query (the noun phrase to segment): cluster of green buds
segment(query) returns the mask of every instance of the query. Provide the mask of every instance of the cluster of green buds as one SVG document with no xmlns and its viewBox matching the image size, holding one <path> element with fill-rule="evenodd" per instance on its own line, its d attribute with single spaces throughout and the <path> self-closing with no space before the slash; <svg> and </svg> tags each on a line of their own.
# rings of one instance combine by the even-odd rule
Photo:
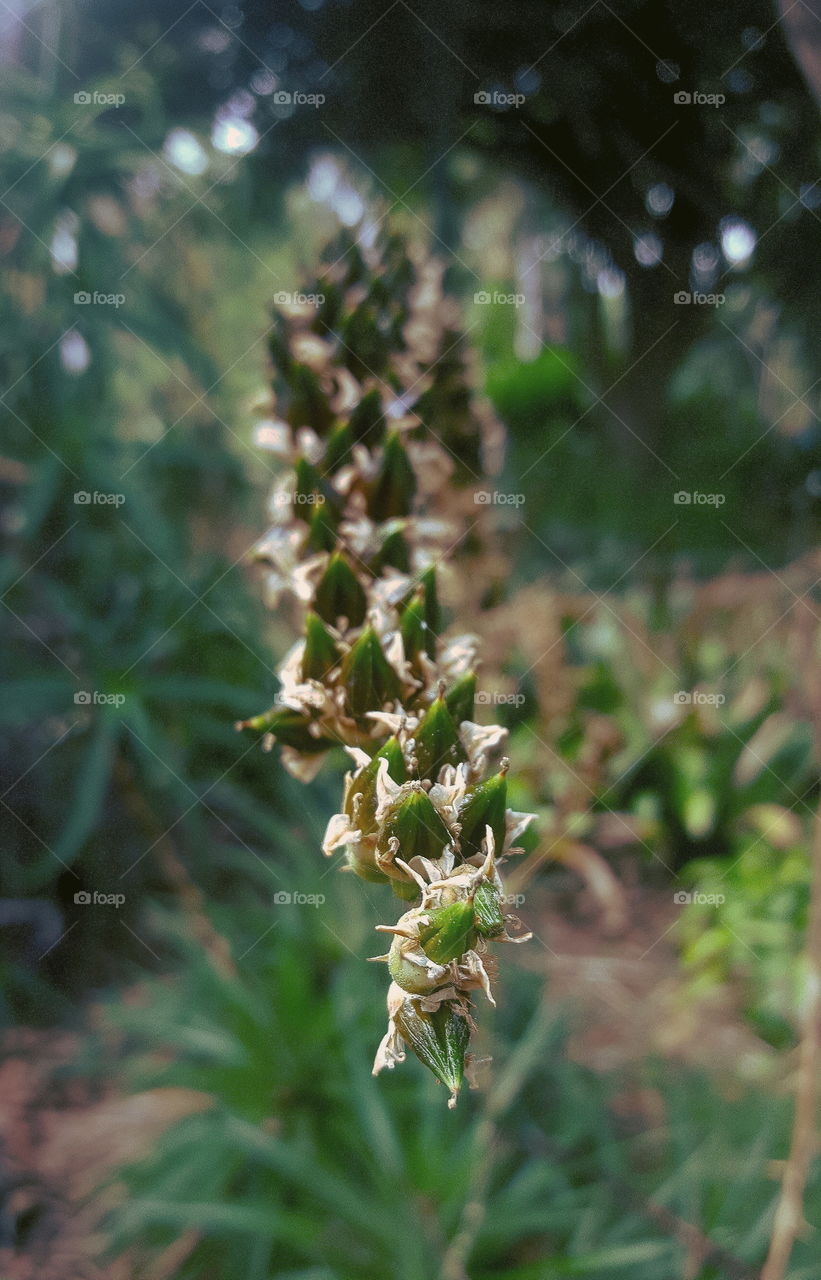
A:
<svg viewBox="0 0 821 1280">
<path fill-rule="evenodd" d="M 280 692 L 273 708 L 238 725 L 280 745 L 284 765 L 298 778 L 311 780 L 328 752 L 341 745 L 354 763 L 345 780 L 341 810 L 328 824 L 323 850 L 365 881 L 388 886 L 408 907 L 395 924 L 378 927 L 393 936 L 385 961 L 390 972 L 389 1027 L 376 1055 L 374 1074 L 403 1060 L 408 1046 L 450 1090 L 453 1106 L 464 1078 L 474 1084 L 472 993 L 480 989 L 492 1003 L 490 943 L 525 939 L 508 913 L 499 869 L 532 816 L 508 809 L 504 728 L 474 722 L 476 641 L 471 635 L 444 636 L 440 593 L 478 520 L 473 484 L 498 446 L 499 429 L 472 392 L 469 364 L 454 302 L 442 292 L 442 267 L 392 238 L 376 245 L 349 238 L 334 244 L 316 283 L 276 314 L 270 342 L 274 368 L 274 415 L 259 426 L 257 441 L 287 464 L 271 500 L 272 527 L 258 545 L 272 604 L 288 593 L 304 610 L 303 634 L 279 668 Z"/>
</svg>

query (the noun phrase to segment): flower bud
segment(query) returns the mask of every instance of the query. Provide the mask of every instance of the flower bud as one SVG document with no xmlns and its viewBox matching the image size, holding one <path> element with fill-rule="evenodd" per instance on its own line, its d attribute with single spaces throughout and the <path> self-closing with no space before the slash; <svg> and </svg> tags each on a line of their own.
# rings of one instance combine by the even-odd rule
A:
<svg viewBox="0 0 821 1280">
<path fill-rule="evenodd" d="M 313 612 L 307 614 L 305 622 L 305 644 L 301 666 L 301 673 L 303 680 L 312 679 L 321 682 L 327 678 L 329 671 L 337 664 L 340 655 L 334 640 L 319 617 Z"/>
<path fill-rule="evenodd" d="M 481 783 L 465 798 L 458 812 L 458 820 L 461 826 L 460 841 L 460 850 L 465 860 L 481 852 L 487 826 L 491 827 L 497 852 L 502 853 L 506 829 L 507 784 L 506 779 L 506 765 L 498 774 Z"/>
<path fill-rule="evenodd" d="M 372 519 L 379 522 L 395 517 L 407 516 L 411 513 L 416 487 L 416 476 L 407 454 L 402 437 L 398 432 L 391 432 L 386 439 L 380 468 L 369 499 L 369 513 Z"/>
<path fill-rule="evenodd" d="M 501 898 L 498 888 L 490 881 L 484 880 L 477 886 L 474 896 L 474 916 L 476 932 L 483 938 L 493 938 L 501 936 L 505 931 L 505 917 L 501 907 Z"/>
<path fill-rule="evenodd" d="M 355 437 L 349 422 L 348 424 L 338 424 L 329 435 L 323 461 L 323 468 L 327 475 L 334 472 L 337 468 L 350 460 L 352 446 L 355 442 Z"/>
<path fill-rule="evenodd" d="M 392 567 L 403 573 L 410 573 L 410 550 L 401 529 L 394 529 L 385 539 L 380 549 L 375 567 L 378 573 L 383 567 Z"/>
<path fill-rule="evenodd" d="M 431 923 L 419 927 L 419 943 L 426 956 L 437 964 L 443 965 L 462 955 L 474 945 L 476 938 L 474 923 L 474 906 L 470 899 L 464 899 L 436 909 L 426 909 L 425 914 Z"/>
<path fill-rule="evenodd" d="M 380 393 L 377 389 L 373 389 L 363 396 L 351 414 L 348 425 L 352 437 L 355 442 L 362 442 L 367 438 L 368 447 L 372 448 L 378 443 L 384 431 L 384 416 Z"/>
<path fill-rule="evenodd" d="M 422 1009 L 420 999 L 408 996 L 394 1015 L 395 1024 L 403 1039 L 419 1059 L 451 1092 L 450 1106 L 454 1105 L 464 1077 L 465 1054 L 469 1039 L 469 1027 L 466 1017 L 457 1011 L 453 1001 L 443 1002 L 432 1013 Z"/>
<path fill-rule="evenodd" d="M 335 744 L 331 739 L 315 736 L 309 730 L 309 726 L 312 722 L 308 717 L 297 711 L 290 708 L 274 708 L 270 711 L 237 723 L 237 729 L 249 729 L 264 733 L 269 733 L 284 746 L 289 746 L 300 752 L 312 754 L 329 750 Z"/>
<path fill-rule="evenodd" d="M 316 553 L 324 551 L 332 552 L 336 546 L 337 534 L 337 517 L 330 503 L 326 502 L 316 505 L 309 516 L 309 534 L 306 546 L 306 551 Z"/>
<path fill-rule="evenodd" d="M 349 712 L 355 718 L 362 718 L 370 711 L 381 710 L 386 702 L 397 699 L 400 693 L 400 682 L 398 674 L 385 657 L 378 637 L 371 627 L 367 627 L 358 638 L 344 659 L 342 665 L 342 681 L 346 690 L 346 701 Z"/>
<path fill-rule="evenodd" d="M 389 841 L 394 838 L 398 839 L 400 857 L 407 863 L 415 856 L 421 856 L 433 860 L 437 859 L 451 839 L 450 833 L 443 819 L 425 791 L 420 788 L 409 792 L 385 821 L 380 833 L 379 848 L 385 854 L 389 852 Z"/>
<path fill-rule="evenodd" d="M 457 728 L 466 720 L 472 721 L 474 717 L 474 709 L 476 686 L 476 676 L 474 672 L 468 672 L 457 680 L 445 696 L 446 705 Z"/>
<path fill-rule="evenodd" d="M 420 777 L 436 781 L 443 766 L 449 764 L 455 766 L 465 758 L 456 727 L 443 698 L 439 696 L 434 701 L 425 714 L 414 736 L 413 747 Z"/>
<path fill-rule="evenodd" d="M 296 481 L 293 511 L 296 517 L 306 522 L 310 522 L 311 515 L 315 508 L 324 505 L 324 502 L 315 502 L 318 497 L 323 497 L 321 479 L 318 469 L 304 457 L 300 457 L 295 464 Z"/>
<path fill-rule="evenodd" d="M 367 597 L 357 577 L 342 553 L 336 552 L 331 556 L 327 566 L 317 586 L 314 601 L 315 612 L 326 622 L 334 626 L 341 617 L 346 618 L 350 627 L 358 627 L 364 622 L 367 608 Z"/>
<path fill-rule="evenodd" d="M 405 606 L 401 614 L 400 623 L 400 632 L 402 637 L 405 656 L 414 666 L 418 666 L 417 661 L 420 652 L 427 652 L 427 628 L 425 620 L 425 605 L 423 593 L 418 591 Z"/>
<path fill-rule="evenodd" d="M 441 611 L 438 600 L 435 566 L 431 566 L 421 577 L 420 581 L 423 589 L 425 609 L 424 616 L 426 627 L 426 649 L 429 657 L 433 659 L 436 655 L 436 643 L 442 628 Z"/>
</svg>

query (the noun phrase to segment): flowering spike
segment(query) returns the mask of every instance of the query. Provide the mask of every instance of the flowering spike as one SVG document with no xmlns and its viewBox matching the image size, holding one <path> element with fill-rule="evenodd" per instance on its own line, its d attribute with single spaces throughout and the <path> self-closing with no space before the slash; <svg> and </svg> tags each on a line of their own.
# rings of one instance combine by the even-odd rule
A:
<svg viewBox="0 0 821 1280">
<path fill-rule="evenodd" d="M 499 869 L 528 818 L 506 810 L 506 762 L 497 777 L 488 777 L 488 761 L 504 739 L 504 728 L 474 723 L 475 643 L 471 637 L 444 638 L 437 567 L 457 545 L 462 561 L 480 541 L 470 489 L 485 454 L 498 449 L 499 429 L 487 421 L 472 395 L 466 347 L 455 330 L 454 304 L 441 293 L 442 267 L 407 250 L 397 236 L 373 247 L 342 234 L 310 291 L 325 296 L 320 308 L 288 305 L 275 318 L 269 341 L 275 366 L 272 447 L 290 461 L 291 475 L 277 486 L 271 529 L 259 547 L 273 600 L 288 590 L 304 609 L 304 637 L 281 662 L 279 704 L 241 726 L 281 741 L 283 765 L 299 778 L 310 780 L 333 744 L 342 744 L 354 760 L 339 811 L 329 819 L 322 848 L 365 881 L 387 885 L 404 904 L 399 922 L 378 927 L 393 936 L 389 953 L 388 1029 L 375 1057 L 374 1073 L 404 1060 L 406 1045 L 451 1091 L 451 1106 L 462 1083 L 475 992 L 482 991 L 492 1003 L 490 942 L 507 938 Z"/>
</svg>

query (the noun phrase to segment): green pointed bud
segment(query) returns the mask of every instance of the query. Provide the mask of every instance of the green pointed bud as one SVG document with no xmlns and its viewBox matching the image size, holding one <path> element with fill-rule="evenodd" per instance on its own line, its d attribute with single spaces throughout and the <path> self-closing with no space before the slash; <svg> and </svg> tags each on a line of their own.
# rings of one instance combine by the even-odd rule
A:
<svg viewBox="0 0 821 1280">
<path fill-rule="evenodd" d="M 340 617 L 345 617 L 350 627 L 358 627 L 364 622 L 367 608 L 367 600 L 366 595 L 357 577 L 342 553 L 336 551 L 331 557 L 316 589 L 314 604 L 315 611 L 326 622 L 334 626 Z"/>
<path fill-rule="evenodd" d="M 483 938 L 493 938 L 501 936 L 505 931 L 505 917 L 501 905 L 501 896 L 497 887 L 491 881 L 483 880 L 476 888 L 474 896 L 474 915 L 476 932 Z"/>
<path fill-rule="evenodd" d="M 419 941 L 424 954 L 436 963 L 443 965 L 462 955 L 475 944 L 476 938 L 473 903 L 467 898 L 427 912 L 431 923 L 419 929 Z"/>
<path fill-rule="evenodd" d="M 473 721 L 477 678 L 475 673 L 471 672 L 460 677 L 446 694 L 445 701 L 457 729 L 463 721 Z"/>
<path fill-rule="evenodd" d="M 302 659 L 301 672 L 303 680 L 313 679 L 322 682 L 339 660 L 339 652 L 333 638 L 317 614 L 311 612 L 306 615 L 305 626 L 305 646 Z"/>
<path fill-rule="evenodd" d="M 370 517 L 377 522 L 410 514 L 416 489 L 416 476 L 407 454 L 404 442 L 400 433 L 394 431 L 387 436 L 381 466 L 370 495 L 368 507 Z"/>
<path fill-rule="evenodd" d="M 310 719 L 301 713 L 290 708 L 272 708 L 270 711 L 238 723 L 237 728 L 272 734 L 278 742 L 307 754 L 313 754 L 327 750 L 334 745 L 332 740 L 315 736 L 309 732 Z"/>
<path fill-rule="evenodd" d="M 400 785 L 406 781 L 407 775 L 404 757 L 401 746 L 396 738 L 392 737 L 387 741 L 366 766 L 360 769 L 353 778 L 346 794 L 344 808 L 348 817 L 355 822 L 364 835 L 371 835 L 376 830 L 376 781 L 381 760 L 385 759 L 388 764 L 388 774 L 394 782 Z"/>
<path fill-rule="evenodd" d="M 346 689 L 348 710 L 356 718 L 364 717 L 367 712 L 381 710 L 386 702 L 398 699 L 400 694 L 400 682 L 398 674 L 385 657 L 379 638 L 371 627 L 367 627 L 358 638 L 344 659 L 342 666 L 342 681 Z"/>
<path fill-rule="evenodd" d="M 442 627 L 441 611 L 438 600 L 435 566 L 431 566 L 421 577 L 420 581 L 423 589 L 425 608 L 425 621 L 427 629 L 426 640 L 426 647 L 429 658 L 436 658 L 436 643 Z"/>
<path fill-rule="evenodd" d="M 451 1091 L 453 1104 L 463 1081 L 465 1056 L 470 1034 L 467 1019 L 456 1011 L 453 1002 L 443 1002 L 432 1014 L 421 1009 L 418 999 L 408 997 L 394 1016 L 395 1023 L 403 1039 L 423 1064 Z"/>
<path fill-rule="evenodd" d="M 291 397 L 287 417 L 293 427 L 310 426 L 320 435 L 324 435 L 332 423 L 333 417 L 325 395 L 321 389 L 318 377 L 312 369 L 305 365 L 294 363 L 289 371 L 289 382 L 291 390 Z"/>
<path fill-rule="evenodd" d="M 323 462 L 323 468 L 326 473 L 331 473 L 346 462 L 350 462 L 351 447 L 356 440 L 349 424 L 338 424 L 329 436 Z"/>
<path fill-rule="evenodd" d="M 325 503 L 324 495 L 321 491 L 321 482 L 319 470 L 304 457 L 300 457 L 295 464 L 296 482 L 293 504 L 293 514 L 306 522 L 310 522 L 313 512 Z"/>
<path fill-rule="evenodd" d="M 349 846 L 346 851 L 346 864 L 358 877 L 369 883 L 385 884 L 390 882 L 389 877 L 378 868 L 373 861 L 369 861 L 357 857 L 355 849 Z"/>
<path fill-rule="evenodd" d="M 443 766 L 459 764 L 465 757 L 456 726 L 443 698 L 439 696 L 434 701 L 425 714 L 413 738 L 413 749 L 418 765 L 419 776 L 436 781 Z"/>
<path fill-rule="evenodd" d="M 337 536 L 337 516 L 329 502 L 324 502 L 310 508 L 309 523 L 309 534 L 306 546 L 307 551 L 315 553 L 324 551 L 332 552 L 336 546 Z"/>
<path fill-rule="evenodd" d="M 362 442 L 367 437 L 368 447 L 373 448 L 381 439 L 384 432 L 384 413 L 382 407 L 380 392 L 375 389 L 365 394 L 350 416 L 348 427 L 355 442 Z"/>
<path fill-rule="evenodd" d="M 414 881 L 402 880 L 391 878 L 390 881 L 394 895 L 401 900 L 407 902 L 413 902 L 419 897 L 420 893 L 419 889 Z"/>
<path fill-rule="evenodd" d="M 490 826 L 494 837 L 497 857 L 502 852 L 506 828 L 507 791 L 506 772 L 505 767 L 500 773 L 479 784 L 464 800 L 458 813 L 458 820 L 461 825 L 460 848 L 463 858 L 467 859 L 481 851 L 486 832 L 486 826 Z"/>
<path fill-rule="evenodd" d="M 380 845 L 386 852 L 389 840 L 395 837 L 399 843 L 399 856 L 407 863 L 417 854 L 435 861 L 451 838 L 447 826 L 425 791 L 420 789 L 411 791 L 398 805 L 391 816 L 386 819 L 380 834 Z"/>
<path fill-rule="evenodd" d="M 420 653 L 427 650 L 427 629 L 425 621 L 425 604 L 423 595 L 420 591 L 407 603 L 401 615 L 400 622 L 400 632 L 402 637 L 405 656 L 408 661 L 415 663 Z"/>
<path fill-rule="evenodd" d="M 401 529 L 394 529 L 384 540 L 377 559 L 377 571 L 389 566 L 395 568 L 402 573 L 410 573 L 410 550 Z"/>
</svg>

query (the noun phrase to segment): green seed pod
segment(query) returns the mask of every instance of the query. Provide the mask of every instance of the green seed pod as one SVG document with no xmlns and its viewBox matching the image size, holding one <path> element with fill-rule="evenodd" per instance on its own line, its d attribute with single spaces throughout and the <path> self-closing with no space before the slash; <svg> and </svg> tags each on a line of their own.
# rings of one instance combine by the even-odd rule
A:
<svg viewBox="0 0 821 1280">
<path fill-rule="evenodd" d="M 296 481 L 293 508 L 293 513 L 298 518 L 309 524 L 314 510 L 323 505 L 325 501 L 319 472 L 315 466 L 303 457 L 298 459 L 295 465 Z"/>
<path fill-rule="evenodd" d="M 419 592 L 411 598 L 402 611 L 400 621 L 400 632 L 402 636 L 405 658 L 416 667 L 419 654 L 427 651 L 427 628 L 425 620 L 425 605 L 423 593 Z"/>
<path fill-rule="evenodd" d="M 334 745 L 332 740 L 315 736 L 309 732 L 310 718 L 291 708 L 273 708 L 269 711 L 238 723 L 238 729 L 249 729 L 259 732 L 272 734 L 280 743 L 307 754 L 313 754 L 325 751 Z"/>
<path fill-rule="evenodd" d="M 420 945 L 426 956 L 438 964 L 445 964 L 462 955 L 475 944 L 476 938 L 473 903 L 467 898 L 427 912 L 431 924 L 420 927 L 419 932 Z"/>
<path fill-rule="evenodd" d="M 505 768 L 496 775 L 479 784 L 464 800 L 458 812 L 458 820 L 461 826 L 460 845 L 462 856 L 466 859 L 481 852 L 486 826 L 490 826 L 493 833 L 497 855 L 502 853 L 506 827 L 507 785 Z"/>
<path fill-rule="evenodd" d="M 489 881 L 484 880 L 477 886 L 474 897 L 474 915 L 476 932 L 482 937 L 487 938 L 500 937 L 505 931 L 505 917 L 501 907 L 500 893 L 496 886 Z"/>
<path fill-rule="evenodd" d="M 424 592 L 426 635 L 426 649 L 429 657 L 433 659 L 436 655 L 436 643 L 442 628 L 441 612 L 438 600 L 435 565 L 431 567 L 422 575 L 420 581 Z"/>
<path fill-rule="evenodd" d="M 358 638 L 344 659 L 342 665 L 342 680 L 346 689 L 347 705 L 350 714 L 356 718 L 364 717 L 367 712 L 379 710 L 390 700 L 398 699 L 400 692 L 400 682 L 398 674 L 385 657 L 379 638 L 371 627 L 367 627 Z"/>
<path fill-rule="evenodd" d="M 337 468 L 350 460 L 350 452 L 355 439 L 354 434 L 349 424 L 339 424 L 333 429 L 328 438 L 325 454 L 323 460 L 323 470 L 328 474 L 334 472 Z"/>
<path fill-rule="evenodd" d="M 419 1000 L 408 997 L 395 1015 L 395 1023 L 403 1039 L 423 1064 L 451 1091 L 453 1104 L 463 1081 L 465 1055 L 469 1039 L 469 1028 L 466 1018 L 456 1011 L 453 1002 L 443 1002 L 432 1014 L 421 1009 Z"/>
<path fill-rule="evenodd" d="M 346 850 L 346 864 L 358 877 L 367 882 L 385 884 L 390 882 L 390 878 L 377 867 L 374 862 L 357 856 L 357 850 L 350 846 Z"/>
<path fill-rule="evenodd" d="M 471 672 L 460 677 L 446 694 L 445 701 L 457 729 L 464 720 L 473 721 L 476 686 L 476 674 Z"/>
<path fill-rule="evenodd" d="M 416 487 L 416 477 L 406 451 L 404 442 L 399 432 L 391 432 L 386 438 L 382 462 L 369 498 L 369 514 L 373 520 L 380 522 L 395 517 L 407 516 L 411 513 Z"/>
<path fill-rule="evenodd" d="M 334 640 L 319 617 L 310 611 L 305 618 L 305 646 L 302 659 L 301 673 L 304 680 L 313 679 L 321 682 L 325 680 L 329 672 L 339 660 L 339 652 Z"/>
<path fill-rule="evenodd" d="M 380 833 L 379 846 L 381 852 L 388 852 L 388 842 L 395 837 L 399 843 L 399 854 L 405 862 L 418 855 L 434 860 L 439 857 L 451 838 L 450 833 L 441 816 L 426 793 L 422 789 L 410 791 L 386 820 Z"/>
<path fill-rule="evenodd" d="M 372 834 L 376 828 L 376 782 L 380 761 L 384 758 L 388 763 L 388 773 L 394 782 L 401 785 L 406 779 L 406 768 L 401 746 L 395 737 L 388 740 L 367 765 L 362 768 L 354 777 L 346 794 L 344 807 L 347 815 L 365 835 Z M 357 796 L 362 798 L 355 804 Z"/>
<path fill-rule="evenodd" d="M 391 977 L 396 984 L 412 994 L 426 994 L 446 984 L 450 979 L 449 971 L 436 963 L 426 964 L 420 963 L 418 955 L 415 961 L 407 955 L 408 940 L 400 936 L 395 936 L 391 945 L 388 958 L 388 967 Z"/>
<path fill-rule="evenodd" d="M 418 765 L 419 776 L 436 781 L 443 766 L 448 764 L 455 765 L 461 762 L 465 758 L 456 727 L 444 700 L 441 696 L 435 699 L 425 714 L 413 738 L 414 750 Z"/>
<path fill-rule="evenodd" d="M 419 889 L 416 883 L 410 880 L 401 880 L 393 877 L 389 877 L 392 890 L 395 896 L 401 900 L 407 902 L 415 902 L 419 897 Z"/>
<path fill-rule="evenodd" d="M 324 551 L 332 552 L 336 546 L 337 532 L 337 517 L 330 503 L 325 502 L 314 507 L 309 517 L 309 534 L 305 550 L 310 553 L 316 553 Z"/>
<path fill-rule="evenodd" d="M 358 579 L 342 553 L 336 552 L 331 555 L 327 566 L 317 586 L 314 601 L 315 612 L 326 622 L 334 626 L 340 617 L 346 618 L 350 627 L 359 627 L 364 621 L 367 609 L 367 600 L 366 595 Z"/>
<path fill-rule="evenodd" d="M 353 441 L 362 442 L 367 437 L 368 448 L 373 448 L 380 440 L 384 432 L 384 413 L 382 407 L 380 392 L 375 389 L 364 395 L 351 414 L 348 425 Z"/>
<path fill-rule="evenodd" d="M 410 550 L 401 529 L 394 529 L 385 539 L 379 552 L 375 566 L 377 572 L 386 567 L 392 567 L 403 573 L 410 573 Z"/>
</svg>

